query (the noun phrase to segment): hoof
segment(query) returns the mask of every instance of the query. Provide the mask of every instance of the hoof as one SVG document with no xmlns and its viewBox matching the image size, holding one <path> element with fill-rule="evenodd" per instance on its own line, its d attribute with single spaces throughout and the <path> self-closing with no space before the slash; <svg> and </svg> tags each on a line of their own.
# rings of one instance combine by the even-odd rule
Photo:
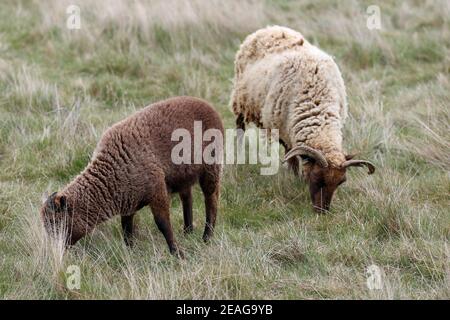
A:
<svg viewBox="0 0 450 320">
<path fill-rule="evenodd" d="M 183 251 L 177 247 L 172 249 L 171 248 L 170 252 L 172 255 L 180 259 L 185 259 L 185 256 Z"/>
<path fill-rule="evenodd" d="M 191 234 L 193 231 L 194 230 L 193 225 L 189 226 L 185 226 L 183 229 L 184 234 Z"/>
<path fill-rule="evenodd" d="M 205 243 L 209 243 L 212 237 L 212 235 L 206 234 L 203 235 L 203 240 Z"/>
</svg>

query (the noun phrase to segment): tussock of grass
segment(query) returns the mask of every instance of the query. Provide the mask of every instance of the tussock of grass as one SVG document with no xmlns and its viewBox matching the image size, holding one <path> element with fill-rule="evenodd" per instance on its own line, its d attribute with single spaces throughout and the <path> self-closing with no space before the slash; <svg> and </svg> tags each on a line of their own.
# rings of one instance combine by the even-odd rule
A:
<svg viewBox="0 0 450 320">
<path fill-rule="evenodd" d="M 450 297 L 449 241 L 450 225 L 448 192 L 450 188 L 449 136 L 450 6 L 446 0 L 423 3 L 390 1 L 381 3 L 382 31 L 366 29 L 366 1 L 347 1 L 338 5 L 330 1 L 167 1 L 76 1 L 81 8 L 82 30 L 65 29 L 66 7 L 74 1 L 2 1 L 0 8 L 0 215 L 0 298 L 62 299 L 119 298 L 263 299 L 328 298 L 402 299 L 406 298 L 445 299 Z M 130 250 L 123 243 L 118 218 L 111 220 L 63 254 L 61 242 L 49 240 L 43 230 L 39 215 L 42 192 L 59 190 L 82 170 L 87 163 L 102 132 L 111 124 L 149 103 L 174 95 L 198 96 L 210 101 L 221 114 L 227 127 L 234 127 L 234 118 L 228 107 L 234 55 L 246 34 L 269 24 L 281 24 L 300 30 L 309 40 L 335 56 L 347 84 L 350 115 L 344 129 L 345 148 L 348 152 L 373 161 L 377 166 L 376 174 L 368 176 L 363 168 L 349 170 L 347 182 L 337 191 L 330 214 L 318 215 L 311 211 L 309 195 L 304 183 L 281 166 L 277 176 L 260 176 L 258 167 L 246 165 L 226 166 L 223 179 L 217 234 L 207 246 L 200 240 L 205 218 L 203 200 L 197 187 L 194 193 L 194 234 L 186 237 L 182 232 L 182 209 L 176 196 L 172 202 L 172 218 L 176 238 L 187 254 L 187 259 L 182 261 L 171 257 L 147 207 L 138 214 L 136 246 Z M 369 290 L 367 286 L 367 268 L 373 264 L 381 268 L 383 283 L 381 290 Z M 81 289 L 67 289 L 68 268 L 73 264 L 81 270 Z"/>
<path fill-rule="evenodd" d="M 450 145 L 450 110 L 446 107 L 442 106 L 436 114 L 430 115 L 424 120 L 416 118 L 415 126 L 419 132 L 420 137 L 415 137 L 404 143 L 409 149 L 420 157 L 426 160 L 430 164 L 440 167 L 448 172 L 450 169 L 450 159 L 449 155 Z"/>
</svg>

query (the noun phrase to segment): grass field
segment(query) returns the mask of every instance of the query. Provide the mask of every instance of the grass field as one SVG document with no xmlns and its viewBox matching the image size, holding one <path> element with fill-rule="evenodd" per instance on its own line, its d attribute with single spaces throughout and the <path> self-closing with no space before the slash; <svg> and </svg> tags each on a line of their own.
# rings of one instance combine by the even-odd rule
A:
<svg viewBox="0 0 450 320">
<path fill-rule="evenodd" d="M 368 30 L 366 8 L 377 1 L 268 1 L 173 0 L 155 1 L 28 1 L 5 0 L 0 2 L 0 299 L 117 299 L 121 298 L 304 299 L 450 299 L 450 293 L 450 21 L 449 1 L 379 1 L 382 30 Z M 138 232 L 136 246 L 130 251 L 123 243 L 118 219 L 111 220 L 64 254 L 60 248 L 50 244 L 43 232 L 39 215 L 42 192 L 59 190 L 83 169 L 103 131 L 112 124 L 148 104 L 167 97 L 181 95 L 198 96 L 210 101 L 221 114 L 228 129 L 234 127 L 234 117 L 228 105 L 232 81 L 234 55 L 246 35 L 269 24 L 280 24 L 299 30 L 312 42 L 335 57 L 347 85 L 350 117 L 345 126 L 344 139 L 346 149 L 377 164 L 377 172 L 369 177 L 365 170 L 351 169 L 347 182 L 337 191 L 330 214 L 318 215 L 311 210 L 309 194 L 304 184 L 283 168 L 274 176 L 260 176 L 258 165 L 225 166 L 217 230 L 214 240 L 207 246 L 201 240 L 204 218 L 202 195 L 197 186 L 194 197 L 195 232 L 190 236 L 183 236 L 181 207 L 177 196 L 172 200 L 172 221 L 178 241 L 188 255 L 186 260 L 173 258 L 147 207 L 137 215 Z M 370 291 L 366 284 L 368 267 L 374 264 L 383 270 L 382 289 Z M 67 4 L 77 4 L 81 9 L 81 30 L 66 29 Z M 80 266 L 82 288 L 70 291 L 65 284 L 69 265 Z"/>
</svg>

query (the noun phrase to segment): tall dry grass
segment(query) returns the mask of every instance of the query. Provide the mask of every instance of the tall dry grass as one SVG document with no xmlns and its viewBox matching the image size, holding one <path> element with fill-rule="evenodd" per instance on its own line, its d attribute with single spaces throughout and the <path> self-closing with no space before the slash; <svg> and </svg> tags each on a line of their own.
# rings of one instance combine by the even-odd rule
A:
<svg viewBox="0 0 450 320">
<path fill-rule="evenodd" d="M 110 35 L 119 40 L 127 39 L 133 42 L 132 34 L 149 45 L 156 45 L 159 37 L 168 37 L 173 41 L 197 38 L 200 35 L 204 42 L 215 42 L 223 40 L 222 35 L 229 33 L 241 33 L 250 32 L 267 22 L 267 13 L 263 2 L 253 0 L 237 1 L 199 0 L 179 1 L 174 0 L 162 1 L 138 0 L 132 2 L 123 0 L 113 1 L 81 1 L 75 2 L 83 14 L 82 24 L 83 32 L 78 34 L 75 41 L 91 45 L 95 44 L 98 38 L 105 35 Z M 72 41 L 71 31 L 60 27 L 62 23 L 61 18 L 66 16 L 65 12 L 68 6 L 74 4 L 72 0 L 36 2 L 41 14 L 42 20 L 41 28 L 45 31 L 54 28 L 60 29 L 63 33 L 66 40 Z M 197 33 L 194 38 L 192 31 Z"/>
</svg>

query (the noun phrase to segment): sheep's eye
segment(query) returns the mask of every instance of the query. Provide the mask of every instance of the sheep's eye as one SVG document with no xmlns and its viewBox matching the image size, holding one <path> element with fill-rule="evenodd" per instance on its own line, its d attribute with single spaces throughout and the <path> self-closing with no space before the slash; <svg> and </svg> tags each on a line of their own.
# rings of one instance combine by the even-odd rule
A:
<svg viewBox="0 0 450 320">
<path fill-rule="evenodd" d="M 322 189 L 321 188 L 325 187 L 326 184 L 324 180 L 322 179 L 317 179 L 313 180 L 314 185 L 315 183 L 316 188 Z"/>
</svg>

